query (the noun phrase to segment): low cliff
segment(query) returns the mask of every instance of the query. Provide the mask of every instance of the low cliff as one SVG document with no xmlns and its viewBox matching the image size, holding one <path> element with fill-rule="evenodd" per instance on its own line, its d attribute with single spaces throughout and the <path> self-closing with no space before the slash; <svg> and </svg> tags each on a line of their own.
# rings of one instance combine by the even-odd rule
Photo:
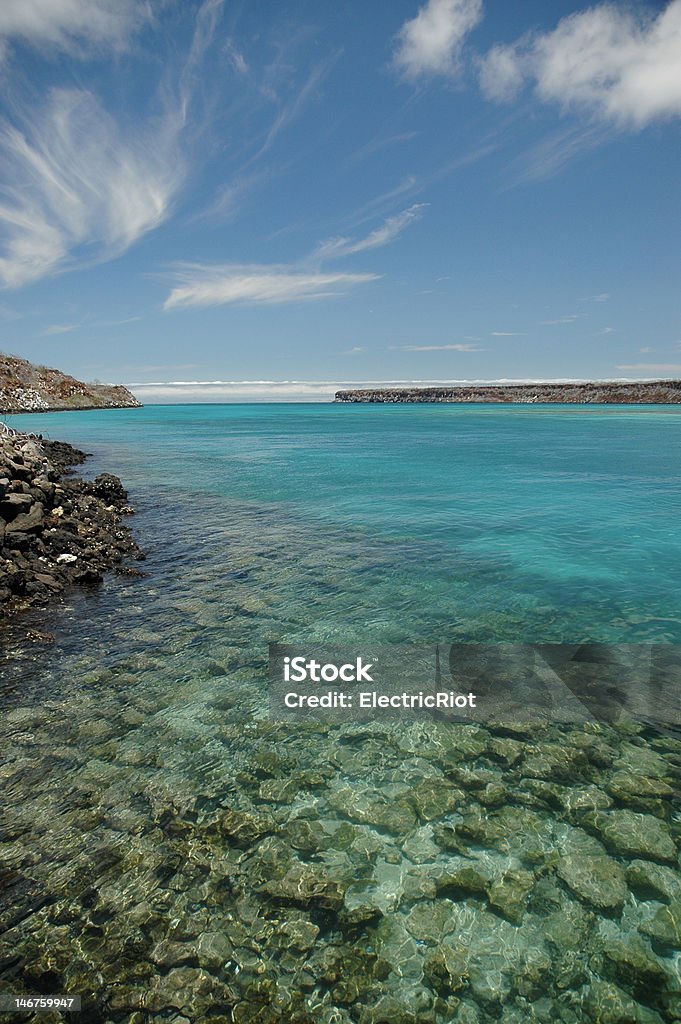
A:
<svg viewBox="0 0 681 1024">
<path fill-rule="evenodd" d="M 342 390 L 335 392 L 335 401 L 342 403 L 509 403 L 533 404 L 538 403 L 595 404 L 681 404 L 681 379 L 637 382 L 603 382 L 472 385 Z"/>
<path fill-rule="evenodd" d="M 36 365 L 17 357 L 0 354 L 0 413 L 40 412 L 54 410 L 141 407 L 139 402 L 124 386 L 84 383 L 55 369 Z"/>
</svg>

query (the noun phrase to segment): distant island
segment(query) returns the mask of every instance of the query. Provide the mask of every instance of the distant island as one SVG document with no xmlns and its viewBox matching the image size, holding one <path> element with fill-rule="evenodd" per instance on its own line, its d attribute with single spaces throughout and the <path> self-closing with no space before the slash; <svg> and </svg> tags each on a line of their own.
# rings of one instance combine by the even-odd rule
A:
<svg viewBox="0 0 681 1024">
<path fill-rule="evenodd" d="M 21 358 L 0 353 L 0 413 L 20 413 L 88 409 L 141 407 L 141 403 L 123 386 L 97 383 L 84 383 L 53 368 L 35 365 Z"/>
<path fill-rule="evenodd" d="M 441 386 L 398 388 L 393 387 L 336 391 L 334 401 L 340 403 L 465 403 L 532 404 L 552 403 L 569 404 L 681 404 L 681 379 L 637 382 L 597 382 L 500 384 Z"/>
</svg>

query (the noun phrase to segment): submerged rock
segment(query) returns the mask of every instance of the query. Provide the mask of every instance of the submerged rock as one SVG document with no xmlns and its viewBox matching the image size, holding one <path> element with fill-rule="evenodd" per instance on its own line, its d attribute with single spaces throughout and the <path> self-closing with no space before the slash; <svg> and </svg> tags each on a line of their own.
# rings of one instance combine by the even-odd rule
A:
<svg viewBox="0 0 681 1024">
<path fill-rule="evenodd" d="M 584 823 L 598 834 L 608 849 L 620 856 L 627 857 L 638 857 L 661 861 L 676 861 L 677 851 L 668 826 L 654 816 L 626 810 L 613 810 L 605 812 L 598 812 L 585 816 Z"/>
<path fill-rule="evenodd" d="M 468 983 L 468 955 L 464 947 L 460 946 L 455 948 L 444 943 L 436 948 L 428 951 L 424 960 L 424 978 L 433 990 L 441 995 L 447 995 L 461 991 Z"/>
<path fill-rule="evenodd" d="M 605 910 L 615 909 L 622 906 L 628 894 L 624 872 L 620 865 L 610 857 L 573 854 L 562 858 L 558 863 L 556 869 L 558 875 L 576 896 L 598 909 Z"/>
<path fill-rule="evenodd" d="M 668 982 L 668 975 L 658 959 L 654 956 L 643 941 L 635 936 L 626 935 L 626 937 L 609 939 L 603 946 L 604 970 L 612 975 L 614 981 L 635 993 L 639 991 L 655 998 Z"/>
<path fill-rule="evenodd" d="M 246 847 L 251 845 L 267 834 L 275 830 L 275 823 L 270 817 L 244 812 L 234 809 L 225 810 L 220 816 L 217 824 L 218 832 L 231 843 L 240 847 Z"/>
<path fill-rule="evenodd" d="M 602 980 L 595 980 L 589 985 L 584 998 L 584 1006 L 588 1015 L 587 1019 L 595 1024 L 663 1024 L 663 1019 L 656 1013 L 642 1006 L 618 986 Z"/>
<path fill-rule="evenodd" d="M 509 871 L 489 888 L 488 895 L 490 907 L 503 915 L 506 919 L 515 924 L 520 924 L 526 911 L 529 896 L 535 884 L 534 875 L 524 870 L 517 869 Z"/>
<path fill-rule="evenodd" d="M 675 898 L 681 898 L 681 875 L 677 872 L 668 867 L 642 860 L 633 860 L 626 869 L 626 876 L 629 886 L 640 899 L 652 899 L 667 902 Z"/>
<path fill-rule="evenodd" d="M 261 890 L 270 897 L 281 902 L 299 904 L 306 907 L 312 904 L 331 909 L 338 910 L 343 905 L 345 890 L 343 885 L 329 876 L 322 866 L 298 863 L 292 866 L 282 878 L 265 883 Z"/>
<path fill-rule="evenodd" d="M 606 789 L 618 802 L 639 810 L 648 811 L 660 817 L 667 817 L 671 808 L 670 800 L 674 797 L 674 790 L 664 781 L 658 778 L 640 774 L 636 774 L 630 771 L 620 770 L 612 775 L 606 784 Z"/>
<path fill-rule="evenodd" d="M 654 941 L 662 946 L 681 950 L 681 899 L 673 899 L 667 906 L 661 907 L 651 919 L 646 921 L 639 926 L 641 932 L 651 937 Z"/>
</svg>

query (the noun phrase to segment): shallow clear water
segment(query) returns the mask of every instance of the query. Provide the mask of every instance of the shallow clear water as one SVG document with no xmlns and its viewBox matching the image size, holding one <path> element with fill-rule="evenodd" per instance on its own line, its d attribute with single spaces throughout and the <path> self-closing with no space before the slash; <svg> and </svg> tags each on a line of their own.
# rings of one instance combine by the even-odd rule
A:
<svg viewBox="0 0 681 1024">
<path fill-rule="evenodd" d="M 254 638 L 404 641 L 412 640 L 681 641 L 681 413 L 677 408 L 585 407 L 233 405 L 149 407 L 143 410 L 14 418 L 16 422 L 84 446 L 124 479 L 141 511 L 138 522 L 151 556 L 150 565 L 167 588 L 191 567 L 212 577 L 227 606 L 237 594 L 266 602 L 262 624 L 247 631 Z M 231 634 L 242 643 L 240 623 Z M 171 568 L 181 558 L 181 574 Z"/>
<path fill-rule="evenodd" d="M 130 490 L 137 539 L 148 554 L 142 581 L 111 576 L 96 593 L 71 593 L 62 606 L 24 621 L 56 635 L 54 645 L 25 644 L 18 629 L 2 632 L 0 696 L 4 710 L 2 855 L 12 887 L 0 947 L 0 977 L 20 988 L 61 983 L 89 996 L 93 1021 L 208 1020 L 264 1020 L 351 1022 L 604 1020 L 604 1005 L 649 1021 L 680 1019 L 678 946 L 664 938 L 664 908 L 681 900 L 678 871 L 678 740 L 633 726 L 507 729 L 414 723 L 293 729 L 268 723 L 265 699 L 267 642 L 380 643 L 479 641 L 681 643 L 681 412 L 678 408 L 582 407 L 230 405 L 12 417 L 11 423 L 92 451 L 85 473 L 116 472 Z M 635 880 L 658 866 L 669 872 L 668 896 Z M 609 873 L 606 896 L 589 881 L 594 870 Z M 472 866 L 479 876 L 453 882 L 445 878 Z M 343 984 L 331 965 L 334 955 L 347 963 Z"/>
</svg>

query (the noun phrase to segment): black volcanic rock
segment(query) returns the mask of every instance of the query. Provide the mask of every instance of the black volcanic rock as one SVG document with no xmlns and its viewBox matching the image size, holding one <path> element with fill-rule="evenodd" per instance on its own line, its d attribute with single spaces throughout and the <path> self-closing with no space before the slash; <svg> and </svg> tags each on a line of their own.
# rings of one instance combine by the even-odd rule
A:
<svg viewBox="0 0 681 1024">
<path fill-rule="evenodd" d="M 106 570 L 113 568 L 127 575 L 142 575 L 123 564 L 126 557 L 140 560 L 144 558 L 122 518 L 133 511 L 128 504 L 128 495 L 119 479 L 108 472 L 87 483 L 74 475 L 70 466 L 84 462 L 85 454 L 64 443 L 41 440 L 25 435 L 0 438 L 0 618 L 32 605 L 42 606 L 54 601 L 70 585 L 98 586 Z"/>
</svg>

